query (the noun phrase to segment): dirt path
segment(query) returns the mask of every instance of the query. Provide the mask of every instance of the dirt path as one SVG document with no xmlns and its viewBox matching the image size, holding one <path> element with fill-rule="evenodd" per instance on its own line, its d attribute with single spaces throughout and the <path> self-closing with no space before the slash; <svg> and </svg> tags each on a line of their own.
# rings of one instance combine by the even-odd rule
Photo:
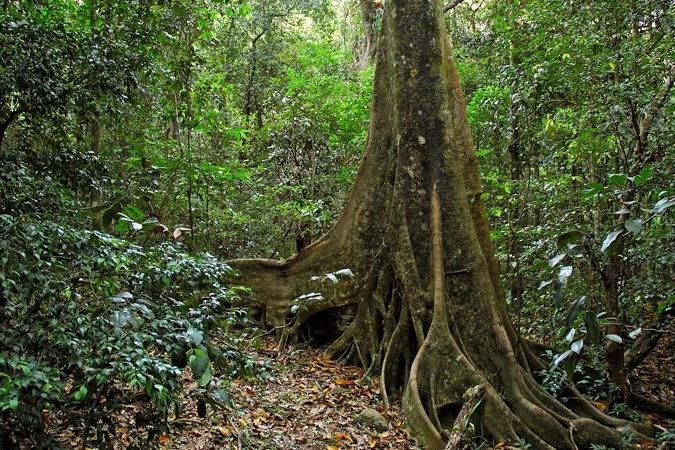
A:
<svg viewBox="0 0 675 450">
<path fill-rule="evenodd" d="M 193 419 L 179 422 L 166 437 L 166 446 L 173 448 L 208 449 L 215 448 L 238 449 L 320 449 L 324 450 L 351 449 L 417 449 L 406 432 L 399 409 L 393 408 L 385 411 L 377 387 L 373 386 L 375 380 L 363 381 L 364 370 L 350 366 L 344 366 L 322 357 L 317 350 L 304 346 L 278 354 L 272 339 L 263 341 L 263 345 L 257 350 L 256 357 L 273 369 L 267 380 L 235 380 L 229 391 L 235 407 L 213 411 L 204 419 L 197 418 L 195 401 L 188 402 L 185 414 Z M 389 430 L 379 432 L 357 422 L 356 417 L 366 406 L 379 410 L 389 423 Z"/>
</svg>

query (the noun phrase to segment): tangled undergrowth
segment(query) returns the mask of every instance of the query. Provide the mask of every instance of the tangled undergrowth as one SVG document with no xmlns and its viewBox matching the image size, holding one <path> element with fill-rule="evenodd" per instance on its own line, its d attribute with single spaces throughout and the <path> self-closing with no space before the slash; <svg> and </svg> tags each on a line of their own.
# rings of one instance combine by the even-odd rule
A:
<svg viewBox="0 0 675 450">
<path fill-rule="evenodd" d="M 254 362 L 238 350 L 238 343 L 249 340 L 256 331 L 254 327 L 242 327 L 246 322 L 245 311 L 231 307 L 232 300 L 246 294 L 244 288 L 220 284 L 230 267 L 210 254 L 189 255 L 180 243 L 167 242 L 154 246 L 142 247 L 102 232 L 77 229 L 23 215 L 1 214 L 0 221 L 1 300 L 0 319 L 4 325 L 0 331 L 0 448 L 12 448 L 18 445 L 37 447 L 48 445 L 49 441 L 44 434 L 45 420 L 54 411 L 87 411 L 88 418 L 83 425 L 85 441 L 92 429 L 99 446 L 116 430 L 110 414 L 125 404 L 141 401 L 147 403 L 145 426 L 158 430 L 165 424 L 168 412 L 180 408 L 178 396 L 183 387 L 180 378 L 184 367 L 189 366 L 197 387 L 191 392 L 204 403 L 225 403 L 228 398 L 225 386 L 233 376 L 252 376 L 259 370 Z M 215 346 L 210 340 L 214 329 L 220 330 L 221 341 Z"/>
</svg>

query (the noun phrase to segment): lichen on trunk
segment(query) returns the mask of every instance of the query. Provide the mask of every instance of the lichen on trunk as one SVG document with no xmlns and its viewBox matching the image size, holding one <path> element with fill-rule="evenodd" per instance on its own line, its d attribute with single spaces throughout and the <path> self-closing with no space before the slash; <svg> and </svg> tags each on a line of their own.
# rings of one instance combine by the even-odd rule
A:
<svg viewBox="0 0 675 450">
<path fill-rule="evenodd" d="M 570 386 L 566 395 L 570 399 L 565 405 L 542 390 L 531 373 L 543 367 L 537 356 L 519 339 L 507 315 L 499 275 L 481 198 L 481 185 L 466 116 L 465 104 L 452 58 L 440 2 L 425 0 L 389 0 L 386 4 L 379 43 L 369 135 L 360 170 L 342 216 L 327 234 L 288 261 L 236 260 L 230 264 L 242 274 L 238 282 L 251 286 L 268 325 L 279 328 L 283 343 L 294 337 L 304 322 L 323 310 L 353 306 L 356 311 L 352 322 L 326 350 L 331 356 L 352 355 L 371 373 L 379 373 L 384 401 L 400 392 L 410 431 L 425 448 L 441 449 L 462 405 L 464 393 L 479 385 L 483 396 L 477 414 L 484 432 L 496 441 L 526 440 L 535 448 L 587 449 L 592 443 L 614 446 L 619 442 L 622 428 L 634 425 L 599 413 Z M 350 268 L 356 277 L 336 285 L 323 284 L 322 298 L 306 300 L 293 317 L 290 302 L 318 289 L 311 277 Z"/>
</svg>

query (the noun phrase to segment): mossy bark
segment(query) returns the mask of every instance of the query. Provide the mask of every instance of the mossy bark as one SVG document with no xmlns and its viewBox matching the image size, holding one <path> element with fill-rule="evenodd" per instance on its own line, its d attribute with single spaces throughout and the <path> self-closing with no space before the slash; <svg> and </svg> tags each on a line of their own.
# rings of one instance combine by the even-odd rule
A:
<svg viewBox="0 0 675 450">
<path fill-rule="evenodd" d="M 353 305 L 357 310 L 352 323 L 326 350 L 332 355 L 354 354 L 371 373 L 379 373 L 383 397 L 400 391 L 409 429 L 425 448 L 441 449 L 445 444 L 443 429 L 451 428 L 465 392 L 475 386 L 482 386 L 483 398 L 478 413 L 483 431 L 497 441 L 527 440 L 534 448 L 553 449 L 587 448 L 593 443 L 614 446 L 620 441 L 621 428 L 631 424 L 602 415 L 569 386 L 567 405 L 543 392 L 531 374 L 544 366 L 517 335 L 507 315 L 499 275 L 481 198 L 481 185 L 466 116 L 465 104 L 452 58 L 440 2 L 427 0 L 389 0 L 386 4 L 378 54 L 368 142 L 355 185 L 340 219 L 326 235 L 290 260 L 282 261 L 251 259 L 230 262 L 242 274 L 238 282 L 252 287 L 268 324 L 280 328 L 283 341 L 296 334 L 301 324 L 320 311 Z M 309 278 L 349 267 L 356 277 L 321 291 L 324 300 L 309 300 L 293 318 L 290 313 L 291 300 L 318 289 Z"/>
</svg>

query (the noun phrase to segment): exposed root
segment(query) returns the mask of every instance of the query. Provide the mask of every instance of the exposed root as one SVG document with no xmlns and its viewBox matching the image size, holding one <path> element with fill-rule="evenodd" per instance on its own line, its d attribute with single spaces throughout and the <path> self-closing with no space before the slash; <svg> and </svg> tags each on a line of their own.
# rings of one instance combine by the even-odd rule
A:
<svg viewBox="0 0 675 450">
<path fill-rule="evenodd" d="M 284 262 L 245 260 L 231 263 L 244 274 L 238 282 L 256 288 L 256 305 L 263 309 L 268 324 L 281 330 L 284 343 L 295 338 L 300 326 L 321 310 L 356 305 L 355 319 L 325 351 L 333 357 L 358 359 L 370 375 L 380 371 L 381 393 L 386 405 L 400 393 L 410 429 L 424 447 L 439 450 L 447 445 L 443 430 L 451 428 L 462 408 L 464 393 L 473 386 L 483 386 L 483 399 L 475 412 L 482 434 L 498 442 L 526 441 L 535 449 L 578 450 L 595 443 L 616 446 L 625 427 L 646 433 L 648 429 L 601 414 L 570 385 L 566 389 L 564 402 L 543 391 L 531 374 L 546 368 L 537 353 L 519 337 L 507 316 L 498 268 L 486 221 L 476 160 L 467 123 L 464 100 L 452 59 L 439 1 L 430 9 L 428 0 L 388 0 L 382 25 L 384 37 L 378 57 L 372 112 L 366 152 L 343 215 L 329 233 L 295 257 Z M 357 277 L 324 295 L 323 301 L 309 302 L 293 317 L 290 313 L 291 301 L 314 290 L 309 277 L 349 266 Z"/>
</svg>

